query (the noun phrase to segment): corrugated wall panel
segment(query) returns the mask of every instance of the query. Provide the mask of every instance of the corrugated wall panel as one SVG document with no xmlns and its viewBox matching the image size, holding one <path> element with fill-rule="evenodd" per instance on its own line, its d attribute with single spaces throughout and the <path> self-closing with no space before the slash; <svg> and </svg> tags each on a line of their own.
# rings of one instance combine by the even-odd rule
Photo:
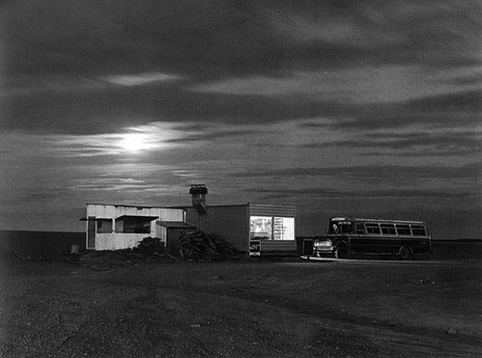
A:
<svg viewBox="0 0 482 358">
<path fill-rule="evenodd" d="M 118 250 L 137 247 L 140 241 L 141 241 L 150 234 L 123 234 L 112 233 L 108 234 L 96 234 L 95 250 Z"/>
<path fill-rule="evenodd" d="M 107 219 L 120 217 L 124 215 L 135 216 L 156 216 L 160 218 L 160 220 L 167 221 L 183 221 L 183 209 L 154 207 L 140 207 L 130 206 L 114 205 L 92 204 L 87 204 L 87 216 L 94 216 L 97 218 Z"/>
<path fill-rule="evenodd" d="M 249 203 L 249 216 L 268 216 L 289 217 L 296 217 L 296 206 L 283 205 L 263 204 Z"/>
<path fill-rule="evenodd" d="M 291 252 L 296 253 L 297 246 L 296 245 L 296 241 L 294 240 L 262 240 L 260 241 L 261 249 L 261 253 L 266 252 Z"/>
<path fill-rule="evenodd" d="M 115 208 L 113 205 L 91 204 L 87 204 L 87 217 L 93 217 L 105 219 L 113 218 L 115 214 Z"/>
</svg>

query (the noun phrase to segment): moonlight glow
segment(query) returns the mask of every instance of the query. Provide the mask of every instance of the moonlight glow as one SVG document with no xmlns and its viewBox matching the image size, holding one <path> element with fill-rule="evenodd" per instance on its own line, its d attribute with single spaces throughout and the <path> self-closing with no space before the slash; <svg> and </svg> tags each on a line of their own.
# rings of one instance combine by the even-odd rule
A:
<svg viewBox="0 0 482 358">
<path fill-rule="evenodd" d="M 135 134 L 127 134 L 123 135 L 120 145 L 125 151 L 132 152 L 138 152 L 142 150 L 146 150 L 152 148 L 153 145 L 149 143 L 149 137 L 145 134 L 141 134 L 137 133 Z"/>
</svg>

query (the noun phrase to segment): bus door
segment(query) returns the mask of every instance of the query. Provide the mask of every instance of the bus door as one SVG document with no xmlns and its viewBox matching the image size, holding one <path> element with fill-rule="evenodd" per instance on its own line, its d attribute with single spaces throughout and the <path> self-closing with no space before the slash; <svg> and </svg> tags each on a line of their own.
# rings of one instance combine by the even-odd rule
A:
<svg viewBox="0 0 482 358">
<path fill-rule="evenodd" d="M 364 253 L 366 244 L 365 232 L 363 224 L 364 223 L 356 222 L 352 224 L 352 232 L 350 236 L 349 245 L 349 251 L 353 253 Z"/>
<path fill-rule="evenodd" d="M 335 239 L 333 243 L 336 245 L 337 243 L 344 242 L 347 246 L 348 251 L 352 251 L 353 239 L 353 226 L 352 222 L 348 221 L 340 221 L 332 224 L 333 231 L 335 235 Z"/>
</svg>

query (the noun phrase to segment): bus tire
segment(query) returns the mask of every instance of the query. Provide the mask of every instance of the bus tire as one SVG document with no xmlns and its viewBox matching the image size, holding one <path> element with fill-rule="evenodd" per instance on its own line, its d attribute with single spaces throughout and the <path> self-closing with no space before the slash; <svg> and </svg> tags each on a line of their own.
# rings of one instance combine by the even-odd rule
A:
<svg viewBox="0 0 482 358">
<path fill-rule="evenodd" d="M 399 252 L 399 256 L 402 260 L 406 260 L 410 259 L 412 255 L 412 251 L 410 247 L 408 246 L 402 246 Z"/>
<path fill-rule="evenodd" d="M 347 258 L 348 254 L 347 245 L 343 243 L 337 245 L 335 252 L 335 257 L 338 259 L 342 259 Z"/>
</svg>

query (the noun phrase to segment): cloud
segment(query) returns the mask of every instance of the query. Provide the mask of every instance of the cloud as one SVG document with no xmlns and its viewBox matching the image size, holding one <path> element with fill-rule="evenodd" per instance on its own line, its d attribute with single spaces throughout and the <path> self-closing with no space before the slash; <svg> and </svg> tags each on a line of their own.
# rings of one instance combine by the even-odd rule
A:
<svg viewBox="0 0 482 358">
<path fill-rule="evenodd" d="M 53 0 L 40 3 L 33 1 L 18 2 L 5 8 L 5 24 L 9 31 L 6 40 L 9 55 L 6 60 L 11 70 L 17 73 L 29 73 L 28 69 L 37 68 L 44 73 L 107 73 L 111 74 L 132 72 L 141 73 L 155 70 L 199 75 L 208 71 L 220 72 L 226 70 L 243 71 L 243 67 L 251 67 L 246 60 L 255 58 L 266 64 L 255 65 L 267 68 L 266 56 L 277 46 L 270 42 L 255 10 L 248 4 L 217 0 L 201 2 L 188 0 L 176 1 L 144 1 L 140 3 L 128 0 L 96 2 L 92 1 L 58 3 Z"/>
<path fill-rule="evenodd" d="M 65 158 L 86 158 L 112 156 L 124 157 L 129 156 L 143 155 L 151 151 L 157 152 L 168 149 L 178 148 L 182 146 L 183 139 L 191 135 L 192 131 L 184 131 L 181 126 L 171 123 L 156 122 L 141 126 L 118 128 L 116 132 L 112 133 L 85 135 L 59 134 L 31 134 L 19 132 L 6 132 L 1 135 L 0 152 L 4 153 L 4 158 L 24 157 Z"/>
<path fill-rule="evenodd" d="M 105 80 L 111 83 L 123 86 L 138 86 L 153 83 L 161 82 L 172 81 L 180 79 L 180 77 L 173 75 L 157 72 L 152 73 L 145 73 L 133 75 L 112 75 L 105 78 Z"/>
<path fill-rule="evenodd" d="M 404 40 L 403 34 L 385 27 L 384 31 L 379 31 L 379 28 L 364 26 L 363 22 L 357 21 L 357 17 L 351 16 L 354 9 L 348 9 L 348 11 L 334 11 L 326 6 L 324 10 L 316 11 L 318 6 L 313 6 L 312 8 L 308 7 L 296 12 L 286 8 L 278 9 L 274 8 L 267 10 L 267 17 L 269 22 L 277 32 L 283 35 L 305 43 L 314 43 L 335 44 L 339 46 L 347 46 L 357 48 L 370 48 L 397 44 Z M 309 10 L 316 10 L 312 12 Z"/>
<path fill-rule="evenodd" d="M 467 132 L 455 132 L 435 133 L 429 130 L 412 133 L 394 134 L 386 134 L 380 133 L 368 134 L 355 139 L 346 139 L 333 142 L 314 143 L 303 145 L 306 147 L 318 148 L 335 147 L 350 147 L 358 149 L 374 149 L 379 152 L 373 152 L 365 153 L 365 155 L 374 155 L 372 154 L 399 156 L 416 156 L 420 157 L 435 156 L 445 156 L 449 155 L 460 156 L 466 155 L 468 157 L 476 158 L 482 149 L 482 140 L 481 133 Z M 391 152 L 387 152 L 387 150 L 395 150 Z"/>
<path fill-rule="evenodd" d="M 11 74 L 33 74 L 82 75 L 87 78 L 102 75 L 134 74 L 159 72 L 208 78 L 226 76 L 280 74 L 287 70 L 299 70 L 305 68 L 336 68 L 362 64 L 373 61 L 381 65 L 417 65 L 431 63 L 447 64 L 480 62 L 481 7 L 478 1 L 459 1 L 455 3 L 441 0 L 428 4 L 403 0 L 388 3 L 383 1 L 283 1 L 279 2 L 242 0 L 236 1 L 211 0 L 202 2 L 190 0 L 158 2 L 151 0 L 140 3 L 129 0 L 95 2 L 91 0 L 80 2 L 69 2 L 24 0 L 8 4 L 2 9 L 6 32 L 5 42 L 7 54 L 4 60 Z"/>
<path fill-rule="evenodd" d="M 354 68 L 326 71 L 298 72 L 287 73 L 284 77 L 269 77 L 263 76 L 233 78 L 211 83 L 204 83 L 193 87 L 193 91 L 237 95 L 251 95 L 273 97 L 303 96 L 305 100 L 318 101 L 333 101 L 346 104 L 401 103 L 423 97 L 449 94 L 481 88 L 479 83 L 459 82 L 457 86 L 442 77 L 448 77 L 447 70 L 433 74 L 427 75 L 422 67 L 408 66 L 366 66 Z M 480 72 L 481 68 L 477 67 L 474 71 Z M 470 72 L 466 67 L 464 72 Z"/>
<path fill-rule="evenodd" d="M 255 192 L 264 194 L 268 197 L 273 198 L 285 198 L 288 196 L 311 197 L 322 198 L 372 198 L 398 198 L 402 197 L 425 198 L 457 198 L 470 197 L 474 193 L 468 190 L 462 191 L 455 191 L 449 192 L 445 189 L 435 190 L 437 189 L 429 190 L 424 189 L 422 190 L 397 188 L 386 190 L 372 190 L 368 189 L 359 191 L 354 191 L 332 190 L 324 188 L 311 188 L 295 189 L 283 188 L 277 189 L 260 188 L 256 189 L 246 189 L 251 192 Z"/>
<path fill-rule="evenodd" d="M 482 32 L 477 1 L 464 1 L 455 3 L 439 0 L 429 5 L 407 0 L 401 0 L 388 4 L 382 1 L 339 2 L 327 1 L 191 1 L 143 2 L 139 4 L 129 0 L 96 2 L 90 0 L 81 3 L 25 0 L 6 5 L 2 17 L 5 22 L 5 87 L 1 90 L 7 95 L 0 125 L 2 129 L 49 133 L 99 134 L 112 132 L 127 125 L 143 125 L 153 122 L 216 122 L 228 125 L 252 124 L 321 117 L 354 118 L 353 125 L 394 125 L 404 116 L 390 113 L 391 105 L 409 103 L 402 114 L 417 122 L 421 110 L 425 115 L 428 96 L 458 96 L 462 100 L 480 88 L 480 82 L 471 79 L 480 75 L 481 46 L 476 40 Z M 468 105 L 476 110 L 475 99 Z M 437 67 L 427 68 L 438 60 Z"/>
<path fill-rule="evenodd" d="M 425 3 L 410 0 L 388 1 L 371 1 L 315 2 L 308 1 L 290 2 L 288 6 L 277 6 L 273 4 L 268 12 L 268 21 L 279 34 L 298 43 L 298 51 L 293 51 L 293 62 L 299 61 L 316 69 L 316 63 L 326 66 L 328 61 L 309 60 L 302 62 L 300 58 L 316 54 L 327 59 L 332 58 L 331 67 L 336 67 L 371 62 L 375 57 L 381 64 L 414 65 L 458 65 L 480 62 L 481 45 L 479 40 L 482 29 L 481 15 L 482 7 L 478 0 L 454 2 L 442 0 Z"/>
<path fill-rule="evenodd" d="M 0 126 L 6 129 L 15 129 L 33 132 L 48 132 L 90 134 L 114 132 L 121 127 L 143 125 L 156 121 L 192 123 L 214 122 L 235 125 L 246 123 L 252 124 L 283 121 L 289 119 L 312 116 L 321 113 L 342 113 L 348 111 L 343 106 L 327 102 L 313 102 L 308 99 L 294 98 L 271 98 L 249 95 L 242 96 L 217 93 L 198 93 L 175 86 L 162 86 L 146 89 L 142 86 L 118 86 L 113 89 L 101 91 L 86 91 L 82 93 L 49 93 L 40 97 L 30 96 L 13 98 L 6 102 Z"/>
<path fill-rule="evenodd" d="M 259 131 L 247 129 L 243 129 L 239 130 L 235 129 L 231 130 L 220 130 L 218 126 L 212 126 L 210 129 L 207 125 L 204 131 L 199 131 L 183 138 L 170 140 L 169 143 L 183 143 L 206 142 L 213 142 L 225 139 L 232 140 L 238 137 L 244 137 L 257 134 L 259 133 Z"/>
<path fill-rule="evenodd" d="M 482 90 L 479 85 L 479 89 L 465 92 L 431 96 L 412 101 L 408 104 L 414 111 L 443 113 L 448 111 L 456 113 L 475 113 L 479 114 L 482 113 Z"/>
<path fill-rule="evenodd" d="M 330 178 L 334 179 L 335 187 L 344 192 L 353 193 L 353 190 L 342 190 L 344 181 L 350 181 L 352 186 L 356 183 L 364 185 L 356 192 L 363 193 L 371 188 L 366 186 L 381 186 L 376 190 L 382 193 L 386 193 L 388 187 L 395 193 L 399 191 L 404 192 L 409 192 L 422 183 L 425 191 L 431 192 L 426 187 L 428 182 L 433 189 L 439 187 L 438 191 L 445 191 L 447 195 L 464 193 L 473 195 L 476 187 L 478 178 L 482 171 L 482 167 L 478 162 L 465 165 L 449 167 L 445 166 L 422 166 L 380 165 L 324 167 L 295 167 L 276 170 L 270 169 L 253 172 L 233 173 L 232 177 L 257 178 L 262 177 L 268 179 L 276 177 L 283 178 L 288 182 L 302 178 L 312 182 L 316 186 L 317 181 L 325 181 L 331 185 Z M 310 188 L 300 189 L 309 193 L 312 186 Z M 319 180 L 313 180 L 314 176 Z M 457 182 L 453 183 L 456 178 Z"/>
</svg>

